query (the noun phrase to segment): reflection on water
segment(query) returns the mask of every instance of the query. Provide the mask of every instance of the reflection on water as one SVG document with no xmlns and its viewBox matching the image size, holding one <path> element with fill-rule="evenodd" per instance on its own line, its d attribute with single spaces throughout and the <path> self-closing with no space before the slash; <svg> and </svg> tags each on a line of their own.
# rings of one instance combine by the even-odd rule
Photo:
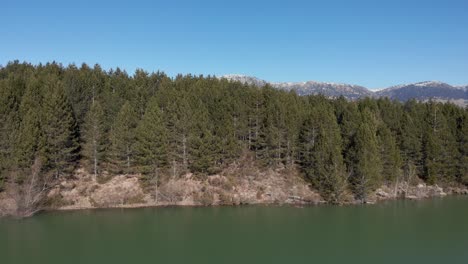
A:
<svg viewBox="0 0 468 264">
<path fill-rule="evenodd" d="M 292 207 L 264 206 L 195 208 L 168 208 L 122 209 L 45 213 L 24 220 L 0 219 L 0 263 L 180 263 L 362 263 L 468 263 L 468 199 L 463 197 L 450 198 L 421 201 L 398 201 L 366 206 L 321 206 L 298 208 Z"/>
</svg>

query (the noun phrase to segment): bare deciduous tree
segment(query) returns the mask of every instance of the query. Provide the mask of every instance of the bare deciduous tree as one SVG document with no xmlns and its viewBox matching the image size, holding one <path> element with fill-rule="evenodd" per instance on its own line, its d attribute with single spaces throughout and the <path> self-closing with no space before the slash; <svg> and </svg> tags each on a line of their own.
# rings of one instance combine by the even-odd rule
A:
<svg viewBox="0 0 468 264">
<path fill-rule="evenodd" d="M 28 172 L 28 176 L 24 182 L 20 183 L 11 183 L 11 187 L 9 188 L 8 195 L 16 202 L 17 208 L 16 215 L 20 217 L 26 217 L 30 216 L 43 209 L 44 203 L 45 198 L 48 190 L 52 187 L 51 181 L 51 177 L 46 177 L 41 173 L 43 164 L 41 158 L 36 157 L 33 164 Z"/>
</svg>

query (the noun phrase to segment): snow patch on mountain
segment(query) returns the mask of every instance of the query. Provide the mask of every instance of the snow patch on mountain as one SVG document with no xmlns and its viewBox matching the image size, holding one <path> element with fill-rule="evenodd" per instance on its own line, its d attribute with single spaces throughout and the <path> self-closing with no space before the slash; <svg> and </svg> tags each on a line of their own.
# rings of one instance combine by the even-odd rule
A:
<svg viewBox="0 0 468 264">
<path fill-rule="evenodd" d="M 251 85 L 262 87 L 268 84 L 275 88 L 287 91 L 294 91 L 299 95 L 315 95 L 320 94 L 331 98 L 335 98 L 342 96 L 350 100 L 354 100 L 366 97 L 387 97 L 393 100 L 406 101 L 411 99 L 415 99 L 421 101 L 433 100 L 454 102 L 459 105 L 468 105 L 468 85 L 462 86 L 453 86 L 443 82 L 437 81 L 426 81 L 407 84 L 402 84 L 382 89 L 376 89 L 372 91 L 362 86 L 340 83 L 310 81 L 302 82 L 269 82 L 255 77 L 238 74 L 231 74 L 220 77 L 233 81 L 237 81 Z"/>
</svg>

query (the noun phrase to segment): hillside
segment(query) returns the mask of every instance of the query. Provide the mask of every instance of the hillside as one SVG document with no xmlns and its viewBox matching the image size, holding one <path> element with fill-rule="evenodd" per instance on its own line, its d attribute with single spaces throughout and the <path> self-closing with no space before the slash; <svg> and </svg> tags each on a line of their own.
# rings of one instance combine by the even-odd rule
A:
<svg viewBox="0 0 468 264">
<path fill-rule="evenodd" d="M 372 97 L 376 98 L 383 97 L 387 97 L 392 100 L 396 100 L 404 102 L 413 99 L 420 101 L 427 101 L 432 100 L 440 102 L 450 102 L 462 106 L 468 106 L 468 86 L 453 86 L 442 82 L 434 81 L 429 81 L 410 84 L 405 84 L 391 87 L 377 91 L 373 91 L 362 86 L 356 85 L 319 82 L 312 81 L 302 82 L 270 82 L 253 77 L 241 75 L 226 75 L 221 77 L 233 81 L 237 81 L 251 85 L 262 86 L 268 83 L 275 88 L 288 91 L 294 90 L 300 95 L 315 95 L 320 94 L 330 98 L 335 98 L 342 96 L 350 100 L 354 100 L 367 97 Z"/>
</svg>

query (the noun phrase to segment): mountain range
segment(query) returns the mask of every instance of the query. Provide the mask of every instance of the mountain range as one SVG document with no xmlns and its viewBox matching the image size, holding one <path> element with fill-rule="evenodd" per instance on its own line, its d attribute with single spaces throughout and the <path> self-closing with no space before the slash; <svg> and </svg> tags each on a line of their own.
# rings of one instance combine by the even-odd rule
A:
<svg viewBox="0 0 468 264">
<path fill-rule="evenodd" d="M 313 95 L 320 94 L 334 98 L 342 96 L 350 100 L 355 100 L 366 97 L 387 97 L 393 100 L 406 101 L 412 99 L 423 101 L 433 100 L 443 102 L 450 102 L 462 106 L 468 106 L 468 85 L 464 86 L 454 86 L 438 81 L 428 81 L 394 86 L 380 90 L 374 91 L 362 86 L 349 84 L 333 83 L 311 81 L 303 82 L 270 82 L 251 76 L 232 74 L 221 76 L 220 77 L 231 81 L 237 81 L 251 85 L 262 87 L 268 84 L 275 88 L 289 91 L 294 90 L 299 95 Z"/>
</svg>

